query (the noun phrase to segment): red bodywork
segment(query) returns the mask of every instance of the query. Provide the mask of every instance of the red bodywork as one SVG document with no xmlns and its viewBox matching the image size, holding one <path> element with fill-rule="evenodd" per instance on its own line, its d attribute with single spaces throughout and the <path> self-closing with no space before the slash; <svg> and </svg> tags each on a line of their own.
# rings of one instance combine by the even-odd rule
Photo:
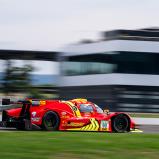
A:
<svg viewBox="0 0 159 159">
<path fill-rule="evenodd" d="M 57 100 L 43 100 L 39 101 L 39 104 L 32 104 L 30 108 L 31 122 L 31 123 L 41 127 L 43 123 L 43 119 L 45 114 L 50 111 L 55 112 L 58 116 L 60 120 L 58 128 L 58 130 L 67 130 L 88 131 L 103 131 L 112 132 L 113 130 L 112 121 L 114 117 L 120 114 L 124 115 L 128 118 L 129 122 L 129 129 L 128 131 L 135 129 L 135 125 L 134 123 L 128 114 L 123 113 L 119 112 L 113 113 L 106 113 L 102 112 L 100 108 L 95 104 L 86 100 L 87 99 L 75 99 L 67 101 Z M 22 108 L 14 108 L 16 109 L 11 109 L 6 111 L 7 115 L 11 117 L 19 117 Z M 87 108 L 88 105 L 90 109 L 91 107 L 91 110 L 87 112 L 81 110 L 82 104 L 84 104 L 84 108 Z"/>
</svg>

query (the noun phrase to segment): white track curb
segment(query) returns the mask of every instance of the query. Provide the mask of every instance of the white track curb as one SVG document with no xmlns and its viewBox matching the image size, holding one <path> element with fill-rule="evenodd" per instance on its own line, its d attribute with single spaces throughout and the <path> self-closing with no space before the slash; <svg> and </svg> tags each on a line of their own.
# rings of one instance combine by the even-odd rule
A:
<svg viewBox="0 0 159 159">
<path fill-rule="evenodd" d="M 158 125 L 159 127 L 159 118 L 132 118 L 136 124 L 141 125 Z"/>
</svg>

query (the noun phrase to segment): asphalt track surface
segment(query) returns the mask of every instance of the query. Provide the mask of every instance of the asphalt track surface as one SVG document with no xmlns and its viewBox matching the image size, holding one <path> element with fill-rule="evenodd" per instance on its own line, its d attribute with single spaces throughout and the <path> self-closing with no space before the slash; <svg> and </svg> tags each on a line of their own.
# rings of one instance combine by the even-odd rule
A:
<svg viewBox="0 0 159 159">
<path fill-rule="evenodd" d="M 139 128 L 139 129 L 143 131 L 143 133 L 159 133 L 159 125 L 141 125 L 137 127 Z"/>
</svg>

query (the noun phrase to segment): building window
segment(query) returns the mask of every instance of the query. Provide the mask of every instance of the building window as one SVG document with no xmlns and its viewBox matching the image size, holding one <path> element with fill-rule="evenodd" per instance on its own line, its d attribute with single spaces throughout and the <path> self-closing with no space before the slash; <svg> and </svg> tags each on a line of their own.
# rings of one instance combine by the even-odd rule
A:
<svg viewBox="0 0 159 159">
<path fill-rule="evenodd" d="M 62 69 L 63 75 L 70 76 L 82 75 L 99 74 L 117 73 L 138 74 L 159 74 L 159 64 L 158 66 L 159 58 L 159 54 L 154 53 L 128 52 L 119 52 L 115 53 L 105 52 L 107 53 L 102 53 L 86 55 L 73 56 L 67 57 L 67 60 L 63 61 L 62 65 Z"/>
<path fill-rule="evenodd" d="M 62 71 L 64 75 L 71 76 L 78 75 L 82 75 L 99 74 L 104 74 L 111 73 L 116 69 L 116 65 L 114 64 L 105 63 L 93 62 L 63 62 L 62 66 L 63 70 L 64 71 Z"/>
</svg>

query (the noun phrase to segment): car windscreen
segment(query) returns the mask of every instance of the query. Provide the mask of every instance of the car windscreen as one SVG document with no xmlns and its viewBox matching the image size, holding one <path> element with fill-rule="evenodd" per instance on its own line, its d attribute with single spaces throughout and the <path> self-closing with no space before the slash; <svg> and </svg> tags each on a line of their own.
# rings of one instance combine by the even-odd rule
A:
<svg viewBox="0 0 159 159">
<path fill-rule="evenodd" d="M 105 113 L 103 111 L 100 107 L 95 104 L 94 104 L 96 108 L 97 113 L 101 113 L 99 114 Z"/>
<path fill-rule="evenodd" d="M 80 104 L 80 112 L 84 112 L 89 113 L 93 112 L 93 109 L 92 105 L 88 104 Z"/>
</svg>

